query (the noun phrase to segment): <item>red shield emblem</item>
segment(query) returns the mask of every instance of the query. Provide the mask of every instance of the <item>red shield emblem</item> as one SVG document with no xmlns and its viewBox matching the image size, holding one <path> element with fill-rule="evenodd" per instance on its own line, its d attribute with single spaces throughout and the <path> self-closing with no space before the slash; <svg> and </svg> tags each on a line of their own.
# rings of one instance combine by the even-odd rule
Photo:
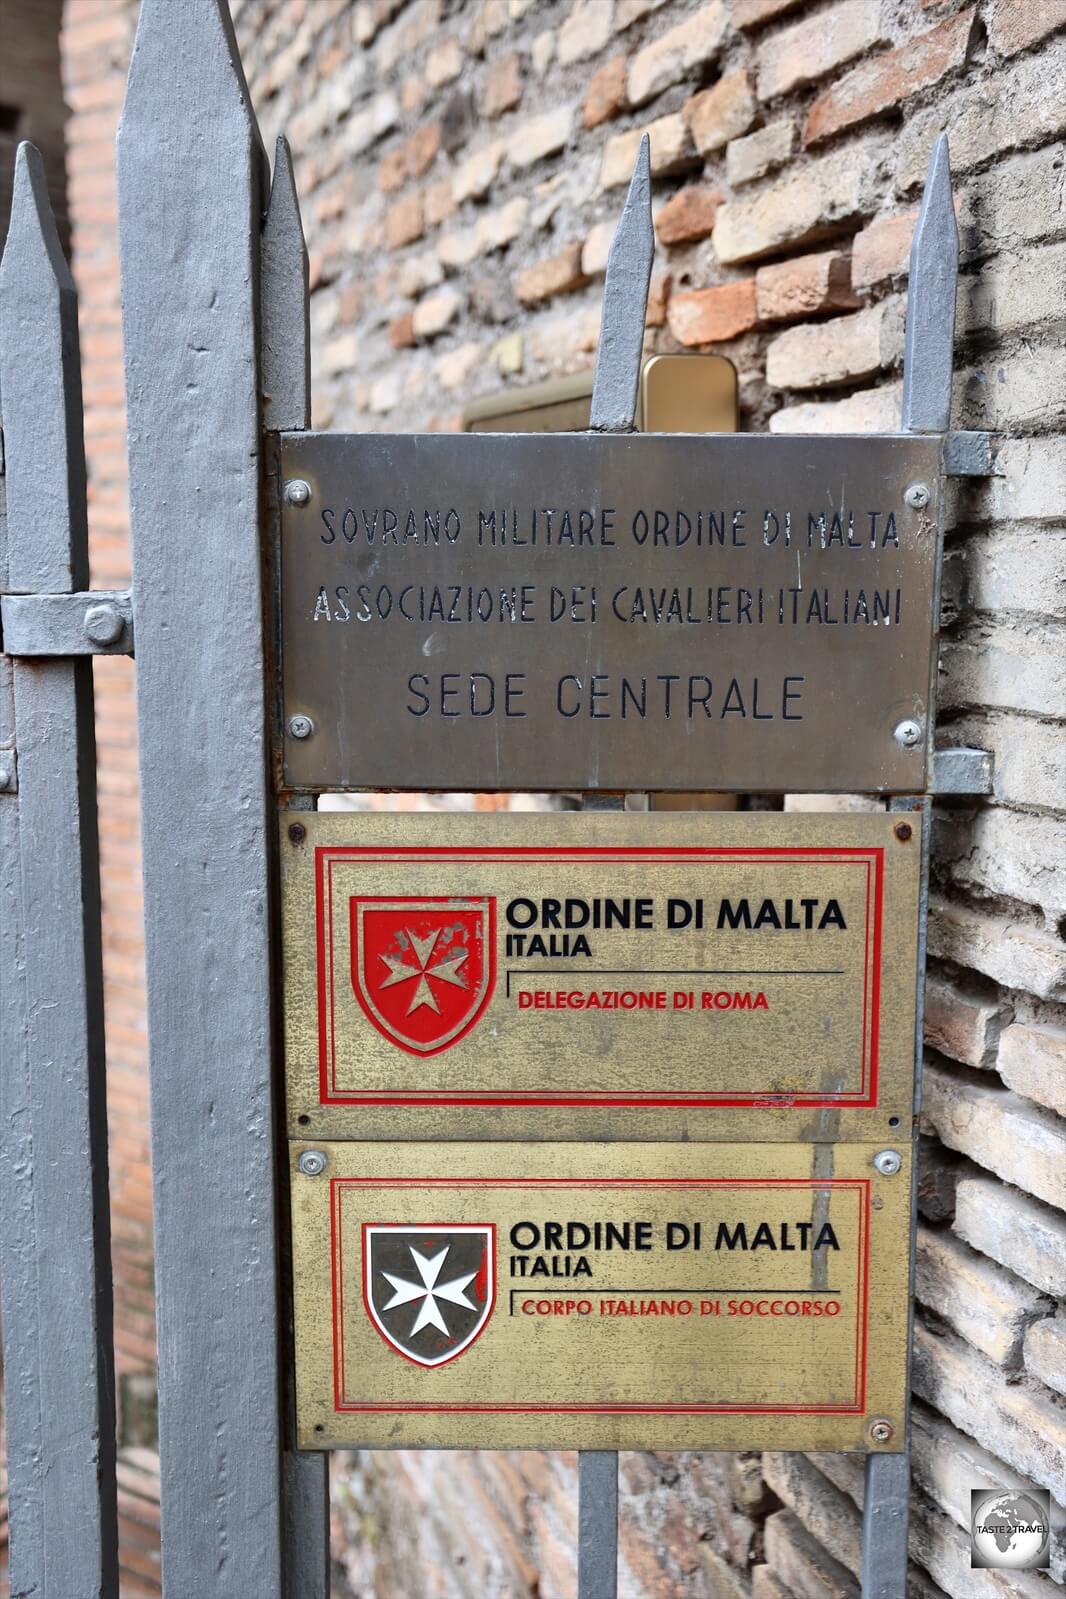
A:
<svg viewBox="0 0 1066 1599">
<path fill-rule="evenodd" d="M 446 1050 L 466 1035 L 479 1019 L 493 991 L 495 980 L 495 899 L 375 899 L 351 898 L 352 983 L 359 1005 L 376 1029 L 398 1047 L 423 1057 Z"/>
<path fill-rule="evenodd" d="M 426 1225 L 418 1228 L 410 1225 L 363 1223 L 363 1289 L 366 1314 L 391 1348 L 418 1365 L 434 1368 L 457 1358 L 477 1339 L 490 1318 L 495 1302 L 495 1230 L 493 1224 Z"/>
</svg>

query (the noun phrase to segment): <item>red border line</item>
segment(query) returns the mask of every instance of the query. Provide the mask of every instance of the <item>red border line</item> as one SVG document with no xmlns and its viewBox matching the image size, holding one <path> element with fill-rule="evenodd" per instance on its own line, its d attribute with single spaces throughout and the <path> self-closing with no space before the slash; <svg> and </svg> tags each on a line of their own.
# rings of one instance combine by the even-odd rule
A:
<svg viewBox="0 0 1066 1599">
<path fill-rule="evenodd" d="M 331 1178 L 330 1183 L 330 1233 L 334 1367 L 334 1410 L 338 1413 L 439 1414 L 454 1413 L 497 1414 L 800 1415 L 857 1415 L 865 1412 L 867 1378 L 871 1180 L 867 1179 L 703 1179 L 660 1179 L 430 1178 Z M 535 1405 L 475 1403 L 373 1403 L 348 1399 L 344 1390 L 344 1315 L 342 1190 L 367 1189 L 376 1192 L 388 1189 L 433 1188 L 529 1188 L 533 1186 L 554 1189 L 617 1188 L 704 1189 L 727 1188 L 792 1188 L 854 1190 L 859 1202 L 856 1271 L 856 1360 L 853 1403 L 846 1405 L 806 1406 L 743 1405 L 726 1403 L 704 1404 L 593 1404 Z M 477 1336 L 488 1326 L 489 1316 Z"/>
<path fill-rule="evenodd" d="M 389 848 L 353 845 L 315 847 L 316 922 L 319 1029 L 319 1103 L 325 1105 L 460 1107 L 691 1108 L 875 1108 L 878 1103 L 880 1008 L 884 882 L 884 846 L 838 847 L 596 846 L 396 846 Z M 867 867 L 867 883 L 860 1072 L 859 1088 L 838 1093 L 783 1093 L 768 1091 L 739 1094 L 551 1094 L 516 1091 L 510 1093 L 419 1091 L 346 1093 L 338 1092 L 335 1003 L 334 989 L 333 865 L 342 858 L 408 861 L 423 857 L 505 861 L 516 857 L 607 860 L 651 857 L 698 861 L 725 858 L 825 861 L 826 857 Z M 874 908 L 871 940 L 870 867 L 874 878 Z"/>
</svg>

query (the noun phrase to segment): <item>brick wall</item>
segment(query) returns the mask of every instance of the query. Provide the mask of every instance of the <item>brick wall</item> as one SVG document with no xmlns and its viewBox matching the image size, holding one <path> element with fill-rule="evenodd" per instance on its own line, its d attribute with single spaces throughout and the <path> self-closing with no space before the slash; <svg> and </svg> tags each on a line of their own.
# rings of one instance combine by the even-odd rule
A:
<svg viewBox="0 0 1066 1599">
<path fill-rule="evenodd" d="M 939 738 L 993 748 L 998 766 L 992 800 L 941 805 L 936 843 L 916 1347 L 912 1590 L 916 1595 L 1051 1594 L 1053 1580 L 1032 1572 L 1001 1583 L 968 1568 L 968 1488 L 990 1481 L 1043 1483 L 1062 1501 L 1064 1419 L 1063 1111 L 1066 887 L 1063 882 L 1063 505 L 1066 498 L 1063 185 L 1066 64 L 1063 0 L 832 0 L 819 6 L 770 0 L 243 0 L 233 8 L 263 135 L 292 138 L 311 256 L 316 426 L 356 429 L 452 428 L 471 397 L 592 364 L 606 251 L 641 129 L 651 129 L 658 251 L 649 318 L 649 350 L 718 349 L 738 365 L 745 428 L 835 432 L 897 425 L 909 238 L 930 148 L 941 127 L 950 129 L 963 250 L 954 424 L 1009 434 L 995 481 L 956 489 L 945 576 Z M 335 1469 L 337 1546 L 352 1592 L 549 1598 L 573 1593 L 574 1463 L 572 1456 L 399 1454 L 342 1456 Z M 861 1468 L 844 1457 L 623 1456 L 623 1592 L 632 1596 L 856 1595 Z M 85 340 L 97 580 L 123 582 L 123 488 L 110 142 L 134 7 L 125 0 L 68 0 L 63 59 L 71 104 L 71 207 Z M 147 1334 L 147 1214 L 132 730 L 128 663 L 102 663 L 100 721 L 119 1301 Z"/>
</svg>

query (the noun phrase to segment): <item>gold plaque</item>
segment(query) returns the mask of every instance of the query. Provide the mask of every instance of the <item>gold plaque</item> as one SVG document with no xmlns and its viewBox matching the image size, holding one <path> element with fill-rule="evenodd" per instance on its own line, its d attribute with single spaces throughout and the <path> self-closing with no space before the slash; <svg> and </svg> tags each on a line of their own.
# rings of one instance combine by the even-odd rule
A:
<svg viewBox="0 0 1066 1599">
<path fill-rule="evenodd" d="M 870 1447 L 870 1420 L 890 1422 L 889 1450 L 902 1448 L 907 1349 L 910 1174 L 909 1144 L 899 1140 L 902 1171 L 883 1177 L 872 1164 L 880 1146 L 743 1145 L 339 1143 L 291 1146 L 298 1434 L 300 1447 L 660 1448 L 861 1450 Z"/>
<path fill-rule="evenodd" d="M 731 814 L 365 815 L 302 814 L 294 839 L 289 821 L 282 828 L 285 1038 L 288 1124 L 292 1137 L 639 1138 L 830 1142 L 888 1137 L 911 1124 L 920 846 L 917 834 L 888 815 Z"/>
</svg>

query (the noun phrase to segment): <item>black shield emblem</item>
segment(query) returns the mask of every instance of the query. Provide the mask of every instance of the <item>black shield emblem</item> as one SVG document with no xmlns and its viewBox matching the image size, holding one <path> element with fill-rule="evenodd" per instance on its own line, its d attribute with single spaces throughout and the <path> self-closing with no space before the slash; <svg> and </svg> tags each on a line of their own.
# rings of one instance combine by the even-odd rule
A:
<svg viewBox="0 0 1066 1599">
<path fill-rule="evenodd" d="M 495 1228 L 493 1224 L 433 1225 L 414 1227 L 407 1224 L 363 1223 L 363 1266 L 364 1300 L 368 1316 L 386 1342 L 401 1355 L 424 1368 L 438 1367 L 458 1357 L 475 1342 L 490 1318 L 496 1297 Z"/>
</svg>

